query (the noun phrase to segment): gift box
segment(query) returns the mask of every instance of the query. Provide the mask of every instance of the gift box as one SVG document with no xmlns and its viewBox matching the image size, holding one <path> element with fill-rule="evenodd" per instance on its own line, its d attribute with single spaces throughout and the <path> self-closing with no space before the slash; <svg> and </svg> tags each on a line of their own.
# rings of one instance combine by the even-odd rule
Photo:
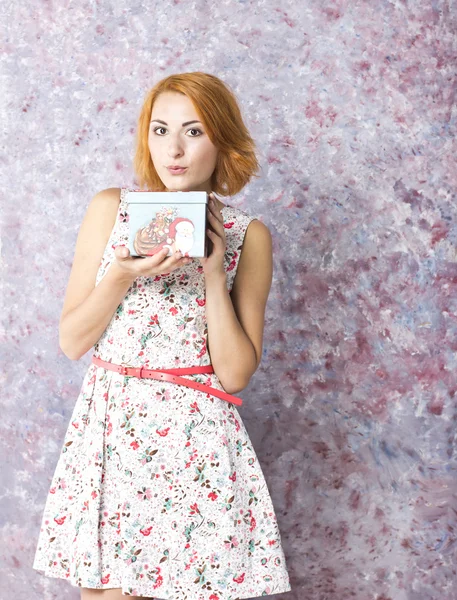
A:
<svg viewBox="0 0 457 600">
<path fill-rule="evenodd" d="M 168 249 L 168 256 L 179 250 L 185 255 L 192 257 L 207 257 L 207 209 L 208 195 L 206 191 L 183 191 L 159 192 L 129 191 L 126 195 L 126 201 L 129 206 L 129 235 L 128 246 L 131 256 L 143 257 L 153 255 L 164 248 Z"/>
</svg>

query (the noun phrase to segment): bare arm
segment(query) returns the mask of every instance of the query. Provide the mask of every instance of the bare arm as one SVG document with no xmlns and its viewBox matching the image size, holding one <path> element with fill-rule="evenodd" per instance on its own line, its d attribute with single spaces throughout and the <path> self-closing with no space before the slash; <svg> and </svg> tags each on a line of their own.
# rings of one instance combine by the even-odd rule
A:
<svg viewBox="0 0 457 600">
<path fill-rule="evenodd" d="M 248 225 L 236 274 L 231 292 L 227 290 L 226 277 L 217 277 L 206 281 L 206 307 L 208 327 L 208 349 L 213 367 L 225 391 L 232 394 L 238 393 L 246 387 L 261 361 L 262 353 L 265 309 L 271 285 L 273 272 L 272 243 L 270 231 L 264 223 L 256 219 Z"/>
<path fill-rule="evenodd" d="M 119 271 L 117 263 L 113 263 L 99 284 L 95 287 L 87 298 L 78 306 L 65 314 L 61 319 L 59 333 L 60 347 L 67 357 L 73 360 L 77 360 L 90 350 L 99 339 L 109 323 L 112 317 L 131 285 L 133 281 L 125 279 Z"/>
<path fill-rule="evenodd" d="M 115 261 L 96 288 L 95 281 L 99 265 L 117 215 L 120 197 L 120 188 L 109 188 L 95 195 L 88 208 L 78 235 L 73 263 L 59 325 L 59 343 L 62 350 L 70 359 L 77 360 L 82 356 L 98 341 L 133 281 L 132 277 L 127 277 Z"/>
</svg>

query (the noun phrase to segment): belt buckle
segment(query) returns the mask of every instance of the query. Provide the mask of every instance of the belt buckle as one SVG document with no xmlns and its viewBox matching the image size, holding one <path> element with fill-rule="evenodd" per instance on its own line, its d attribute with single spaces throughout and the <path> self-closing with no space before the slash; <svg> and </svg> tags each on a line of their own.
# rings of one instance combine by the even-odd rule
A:
<svg viewBox="0 0 457 600">
<path fill-rule="evenodd" d="M 144 365 L 143 365 L 141 366 L 140 366 L 139 370 L 139 374 L 138 376 L 141 380 L 143 377 L 142 372 L 144 368 Z"/>
<path fill-rule="evenodd" d="M 121 365 L 119 366 L 121 367 L 120 374 L 121 374 L 125 376 L 127 376 L 127 366 Z"/>
</svg>

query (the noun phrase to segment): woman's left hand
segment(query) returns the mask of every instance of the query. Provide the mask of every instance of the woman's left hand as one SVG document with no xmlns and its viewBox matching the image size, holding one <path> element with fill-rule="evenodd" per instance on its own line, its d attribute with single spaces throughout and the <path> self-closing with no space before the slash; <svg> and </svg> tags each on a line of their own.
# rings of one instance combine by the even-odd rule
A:
<svg viewBox="0 0 457 600">
<path fill-rule="evenodd" d="M 208 227 L 206 233 L 211 241 L 213 246 L 212 250 L 209 256 L 205 257 L 198 257 L 203 267 L 205 277 L 209 277 L 225 275 L 224 262 L 226 247 L 226 238 L 222 215 L 220 209 L 217 208 L 217 204 L 212 193 L 210 192 L 207 209 L 208 224 L 211 228 Z"/>
</svg>

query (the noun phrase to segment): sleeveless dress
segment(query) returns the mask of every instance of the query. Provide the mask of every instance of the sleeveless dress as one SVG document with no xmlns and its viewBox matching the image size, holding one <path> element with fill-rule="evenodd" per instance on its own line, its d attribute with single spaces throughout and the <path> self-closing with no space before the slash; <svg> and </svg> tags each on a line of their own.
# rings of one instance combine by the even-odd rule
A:
<svg viewBox="0 0 457 600">
<path fill-rule="evenodd" d="M 263 472 L 236 405 L 206 393 L 170 382 L 126 376 L 90 363 L 70 420 L 45 505 L 33 567 L 49 577 L 66 579 L 74 586 L 103 589 L 122 588 L 122 595 L 142 596 L 168 600 L 233 600 L 288 592 L 291 588 L 275 512 Z M 156 369 L 212 364 L 207 349 L 204 272 L 198 259 L 167 274 L 135 279 L 92 352 L 97 356 L 112 363 Z M 227 204 L 222 210 L 227 244 L 224 262 L 228 290 L 232 288 L 247 226 L 255 217 Z M 114 247 L 128 243 L 128 205 L 124 199 L 129 188 L 122 188 L 118 214 L 95 279 L 98 286 L 114 259 Z M 215 373 L 182 376 L 224 390 Z"/>
</svg>

